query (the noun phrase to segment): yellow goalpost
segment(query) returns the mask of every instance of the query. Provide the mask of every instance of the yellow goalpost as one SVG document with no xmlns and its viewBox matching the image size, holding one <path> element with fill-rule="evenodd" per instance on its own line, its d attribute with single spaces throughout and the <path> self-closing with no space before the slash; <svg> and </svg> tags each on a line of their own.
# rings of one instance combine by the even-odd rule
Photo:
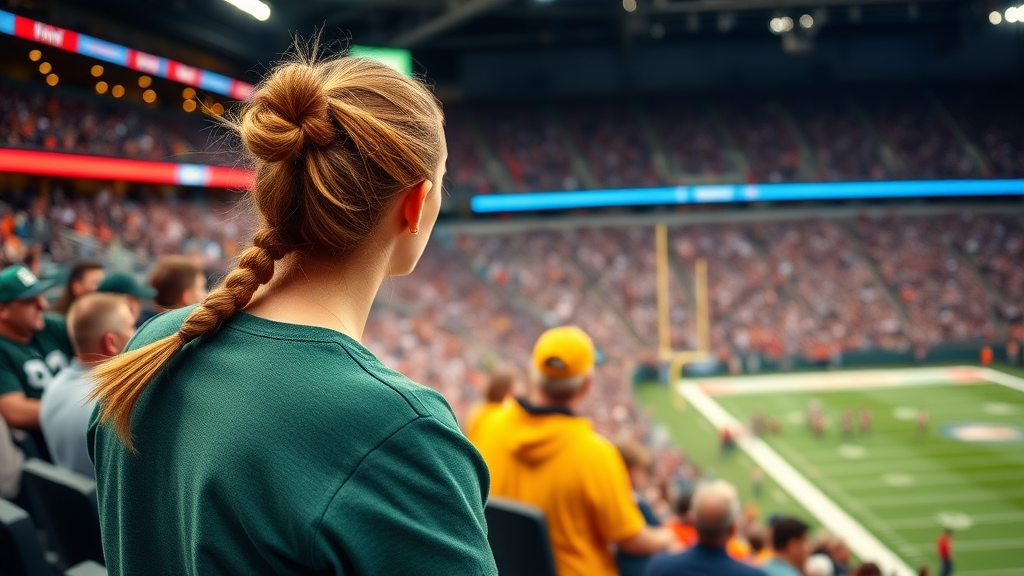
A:
<svg viewBox="0 0 1024 576">
<path fill-rule="evenodd" d="M 666 224 L 660 223 L 655 226 L 656 240 L 656 262 L 659 351 L 659 360 L 663 363 L 668 363 L 668 381 L 670 386 L 679 379 L 686 364 L 690 362 L 704 359 L 710 356 L 710 313 L 708 301 L 707 276 L 707 262 L 703 258 L 696 260 L 694 269 L 695 325 L 698 346 L 696 350 L 673 351 L 671 339 L 671 306 L 669 296 L 669 282 L 670 270 L 668 260 L 668 237 Z"/>
</svg>

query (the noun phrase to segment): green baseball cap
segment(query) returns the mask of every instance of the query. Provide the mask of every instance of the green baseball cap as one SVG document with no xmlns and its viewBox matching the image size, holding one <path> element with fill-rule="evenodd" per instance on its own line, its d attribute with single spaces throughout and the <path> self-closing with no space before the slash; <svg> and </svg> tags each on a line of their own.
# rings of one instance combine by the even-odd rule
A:
<svg viewBox="0 0 1024 576">
<path fill-rule="evenodd" d="M 44 292 L 54 286 L 57 282 L 40 280 L 25 265 L 11 265 L 0 271 L 0 304 L 5 304 L 13 301 L 26 299 L 34 297 Z"/>
<path fill-rule="evenodd" d="M 158 292 L 154 289 L 139 285 L 133 276 L 125 273 L 114 273 L 106 276 L 103 281 L 99 284 L 97 291 L 102 292 L 121 294 L 133 296 L 145 300 L 155 297 Z"/>
</svg>

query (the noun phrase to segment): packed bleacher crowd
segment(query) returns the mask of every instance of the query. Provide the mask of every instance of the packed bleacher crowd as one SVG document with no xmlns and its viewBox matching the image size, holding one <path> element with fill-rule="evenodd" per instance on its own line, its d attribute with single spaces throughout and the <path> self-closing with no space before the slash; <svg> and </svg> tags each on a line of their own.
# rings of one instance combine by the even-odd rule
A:
<svg viewBox="0 0 1024 576">
<path fill-rule="evenodd" d="M 36 199 L 19 209 L 7 203 L 0 203 L 0 232 L 5 262 L 22 262 L 36 245 L 55 262 L 68 262 L 76 259 L 101 257 L 121 269 L 143 272 L 159 257 L 170 254 L 184 254 L 194 258 L 207 270 L 222 270 L 237 254 L 239 246 L 252 231 L 255 220 L 250 211 L 242 205 L 212 200 L 165 200 L 157 198 L 129 199 L 115 196 L 107 189 L 89 197 L 72 197 L 57 193 L 51 201 Z"/>
<path fill-rule="evenodd" d="M 81 94 L 45 91 L 29 91 L 8 86 L 0 86 L 0 146 L 157 161 L 193 161 L 204 158 L 208 164 L 212 156 L 195 152 L 205 150 L 209 135 L 201 132 L 201 125 L 175 114 L 161 113 L 120 102 L 104 101 Z"/>
<path fill-rule="evenodd" d="M 541 191 L 645 187 L 702 181 L 763 182 L 1010 177 L 1024 176 L 1024 121 L 1014 98 L 1015 89 L 981 91 L 898 91 L 884 97 L 874 93 L 746 94 L 741 97 L 653 96 L 627 101 L 596 101 L 580 105 L 480 104 L 451 107 L 447 121 L 450 190 L 461 197 L 498 191 Z M 27 90 L 23 87 L 2 86 L 0 92 L 0 146 L 41 149 L 143 159 L 236 164 L 238 156 L 222 131 L 176 112 L 148 110 L 72 92 Z M 489 156 L 501 168 L 485 169 Z"/>
<path fill-rule="evenodd" d="M 996 341 L 1019 318 L 1024 279 L 1016 263 L 1024 250 L 1024 228 L 1018 215 L 965 214 L 936 217 L 910 217 L 894 213 L 879 217 L 863 216 L 853 220 L 810 220 L 670 227 L 669 289 L 673 348 L 696 348 L 693 270 L 698 257 L 708 260 L 712 348 L 723 362 L 736 355 L 743 362 L 752 354 L 773 359 L 796 356 L 823 362 L 847 350 L 930 348 L 944 343 Z M 447 234 L 427 254 L 428 262 L 413 279 L 395 279 L 380 300 L 397 306 L 413 302 L 458 334 L 472 334 L 490 350 L 525 349 L 522 334 L 580 317 L 590 318 L 587 328 L 599 343 L 611 342 L 622 357 L 640 359 L 658 346 L 654 233 L 650 227 L 636 226 L 502 234 Z M 184 253 L 210 272 L 225 268 L 237 254 L 256 221 L 244 203 L 216 200 L 121 199 L 103 191 L 93 197 L 68 197 L 58 192 L 48 203 L 40 198 L 22 205 L 0 204 L 0 251 L 4 262 L 69 262 L 77 259 L 102 257 L 115 268 L 140 273 L 163 255 Z"/>
<path fill-rule="evenodd" d="M 842 181 L 992 177 L 1021 177 L 1024 173 L 1024 143 L 1020 135 L 1024 119 L 1013 104 L 1014 89 L 996 91 L 982 99 L 977 92 L 902 92 L 898 98 L 882 97 L 875 93 L 771 94 L 700 98 L 695 96 L 643 97 L 633 101 L 596 101 L 591 103 L 552 106 L 491 104 L 459 107 L 449 126 L 449 144 L 460 171 L 459 182 L 477 182 L 467 190 L 476 194 L 497 191 L 543 191 L 643 187 L 695 182 L 739 182 Z M 509 183 L 491 182 L 483 172 L 469 178 L 467 167 L 482 167 L 482 155 L 493 154 L 509 178 Z M 465 161 L 455 157 L 463 149 L 471 157 Z M 661 167 L 654 165 L 657 157 L 666 159 Z M 480 131 L 466 130 L 465 125 L 476 125 Z"/>
</svg>

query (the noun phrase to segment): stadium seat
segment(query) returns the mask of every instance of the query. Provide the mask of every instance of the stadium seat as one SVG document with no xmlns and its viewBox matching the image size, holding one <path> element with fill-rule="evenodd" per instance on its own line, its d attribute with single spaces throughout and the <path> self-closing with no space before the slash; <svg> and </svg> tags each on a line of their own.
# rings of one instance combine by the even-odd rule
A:
<svg viewBox="0 0 1024 576">
<path fill-rule="evenodd" d="M 107 576 L 107 571 L 105 567 L 93 561 L 87 561 L 73 567 L 65 572 L 63 576 Z"/>
<path fill-rule="evenodd" d="M 37 459 L 31 459 L 25 463 L 23 483 L 39 512 L 38 521 L 49 537 L 64 566 L 72 566 L 88 560 L 103 563 L 104 559 L 102 549 L 94 481 L 74 472 L 62 469 Z"/>
<path fill-rule="evenodd" d="M 6 500 L 0 499 L 0 574 L 7 576 L 52 576 L 39 541 L 34 524 L 26 511 Z"/>
<path fill-rule="evenodd" d="M 45 442 L 40 434 L 31 434 L 22 430 L 12 430 L 12 438 L 17 446 L 22 450 L 26 458 L 35 458 L 50 462 L 50 457 Z"/>
<path fill-rule="evenodd" d="M 534 507 L 502 498 L 490 497 L 485 509 L 485 515 L 488 526 L 488 539 L 491 546 L 500 576 L 555 576 L 554 562 L 544 513 Z"/>
</svg>

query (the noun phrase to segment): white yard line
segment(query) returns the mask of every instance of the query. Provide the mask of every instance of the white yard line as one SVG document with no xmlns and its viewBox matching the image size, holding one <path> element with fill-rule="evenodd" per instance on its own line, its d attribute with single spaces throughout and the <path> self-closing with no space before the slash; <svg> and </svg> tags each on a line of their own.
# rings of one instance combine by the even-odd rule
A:
<svg viewBox="0 0 1024 576">
<path fill-rule="evenodd" d="M 946 493 L 929 493 L 914 495 L 890 495 L 886 497 L 866 498 L 861 498 L 860 502 L 866 506 L 872 507 L 889 506 L 913 506 L 942 503 L 951 506 L 965 502 L 1002 502 L 1008 497 L 1015 498 L 1024 497 L 1024 491 L 1017 491 L 1010 493 L 993 493 L 986 491 L 976 491 L 965 493 L 956 492 Z"/>
<path fill-rule="evenodd" d="M 989 368 L 980 368 L 981 373 L 985 379 L 1002 385 L 1024 393 L 1024 379 L 1002 372 Z"/>
<path fill-rule="evenodd" d="M 1009 539 L 960 542 L 954 541 L 953 547 L 954 553 L 961 552 L 971 552 L 997 550 L 1007 550 L 1020 548 L 1022 540 L 1019 538 L 1009 538 Z M 934 545 L 934 543 L 920 543 L 916 546 L 924 547 Z"/>
<path fill-rule="evenodd" d="M 711 396 L 720 395 L 757 394 L 791 391 L 832 391 L 856 389 L 909 387 L 942 385 L 946 383 L 961 385 L 985 384 L 989 379 L 989 372 L 1005 375 L 991 370 L 968 366 L 938 368 L 911 368 L 860 370 L 762 375 L 691 380 Z M 1015 379 L 1019 390 L 1024 391 L 1024 380 Z M 992 382 L 1005 383 L 992 378 Z"/>
<path fill-rule="evenodd" d="M 869 454 L 861 459 L 851 459 L 843 461 L 824 461 L 822 465 L 827 466 L 833 474 L 849 475 L 853 476 L 868 475 L 881 472 L 926 473 L 933 471 L 939 472 L 944 471 L 947 467 L 924 460 L 892 459 L 877 459 Z M 993 461 L 991 454 L 981 456 L 967 456 L 960 458 L 945 458 L 942 463 L 975 470 L 991 468 L 999 470 L 1006 470 L 1005 464 L 1001 461 Z M 1014 464 L 1020 464 L 1010 461 Z"/>
<path fill-rule="evenodd" d="M 973 523 L 972 527 L 1024 522 L 1024 512 L 1008 512 L 998 513 L 986 514 L 971 514 L 970 518 Z M 888 521 L 889 526 L 896 528 L 925 528 L 938 526 L 939 522 L 935 515 L 927 516 L 896 519 Z"/>
<path fill-rule="evenodd" d="M 958 576 L 1020 576 L 1024 575 L 1024 569 L 1017 569 L 997 568 L 995 569 L 989 569 L 971 570 L 963 571 L 958 569 L 954 572 Z"/>
<path fill-rule="evenodd" d="M 859 557 L 877 562 L 886 573 L 893 573 L 897 576 L 914 576 L 916 572 L 865 528 L 823 493 L 769 446 L 759 438 L 741 435 L 736 444 L 745 452 L 801 505 L 818 519 L 830 532 L 844 535 L 854 553 Z M 697 386 L 681 383 L 677 387 L 680 394 L 717 428 L 741 428 L 740 422 Z"/>
<path fill-rule="evenodd" d="M 962 484 L 968 481 L 977 481 L 994 482 L 1014 480 L 1019 483 L 1024 475 L 1020 470 L 1004 471 L 989 474 L 973 474 L 969 480 L 962 476 L 951 474 L 941 474 L 934 472 L 926 472 L 915 471 L 911 474 L 913 483 L 901 488 L 907 490 L 912 490 L 916 487 L 923 486 L 937 486 Z M 883 474 L 854 481 L 849 481 L 844 478 L 844 486 L 849 489 L 871 488 L 876 489 L 894 490 L 898 488 L 885 482 Z M 908 474 L 905 470 L 892 470 L 893 474 Z"/>
<path fill-rule="evenodd" d="M 934 448 L 930 447 L 926 450 L 922 451 L 915 450 L 913 445 L 875 445 L 865 442 L 859 442 L 857 437 L 841 440 L 841 444 L 835 444 L 812 449 L 803 447 L 801 451 L 804 456 L 816 462 L 825 461 L 848 462 L 852 459 L 843 456 L 841 450 L 844 445 L 852 445 L 864 448 L 865 452 L 865 458 L 884 458 L 891 457 L 903 459 L 914 457 L 941 458 L 962 455 L 970 451 L 962 444 L 957 444 L 946 447 Z M 1008 443 L 1004 447 L 997 443 L 985 445 L 990 448 L 1006 448 L 1007 451 L 1020 449 L 1020 445 L 1013 445 Z M 934 439 L 937 433 L 933 431 L 928 439 Z M 822 441 L 835 441 L 836 437 Z M 911 437 L 916 441 L 916 437 Z"/>
</svg>

